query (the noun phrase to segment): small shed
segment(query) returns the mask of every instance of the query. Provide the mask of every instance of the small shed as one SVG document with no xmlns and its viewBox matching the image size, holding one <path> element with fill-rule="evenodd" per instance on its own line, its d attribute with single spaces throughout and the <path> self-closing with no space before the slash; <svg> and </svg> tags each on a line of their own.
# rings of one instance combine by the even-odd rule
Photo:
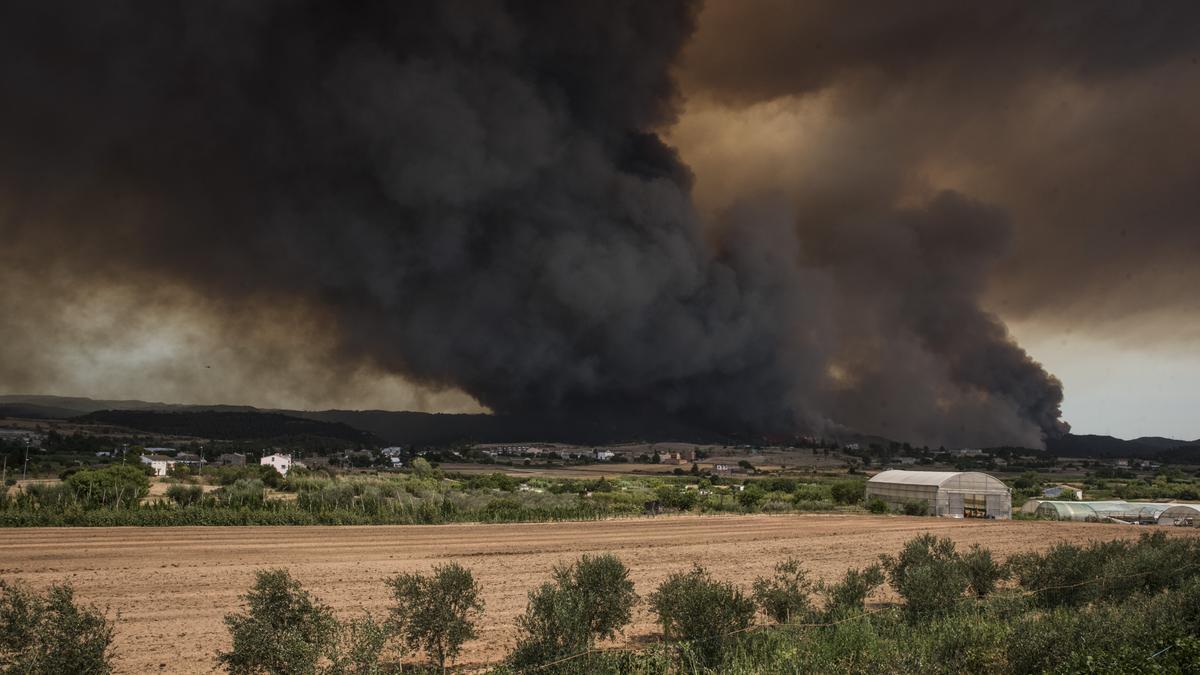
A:
<svg viewBox="0 0 1200 675">
<path fill-rule="evenodd" d="M 875 475 L 867 481 L 865 493 L 867 499 L 879 498 L 895 510 L 911 502 L 926 502 L 931 513 L 938 516 L 960 517 L 982 517 L 1000 519 L 1011 519 L 1011 491 L 1003 482 L 987 474 L 976 472 L 952 472 L 887 470 Z"/>
</svg>

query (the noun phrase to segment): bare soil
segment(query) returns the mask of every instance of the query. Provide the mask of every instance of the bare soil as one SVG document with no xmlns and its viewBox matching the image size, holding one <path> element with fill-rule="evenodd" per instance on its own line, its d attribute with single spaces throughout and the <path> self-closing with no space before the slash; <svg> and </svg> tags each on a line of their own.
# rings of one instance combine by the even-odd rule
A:
<svg viewBox="0 0 1200 675">
<path fill-rule="evenodd" d="M 648 595 L 668 574 L 700 562 L 716 575 L 748 587 L 755 576 L 767 574 L 774 563 L 792 554 L 801 557 L 815 576 L 832 580 L 849 567 L 870 564 L 879 554 L 896 552 L 904 541 L 925 530 L 953 538 L 961 547 L 981 542 L 1003 557 L 1019 551 L 1044 548 L 1053 542 L 1134 537 L 1147 528 L 1097 524 L 1017 521 L 985 521 L 853 515 L 758 515 L 750 516 L 690 516 L 581 522 L 501 525 L 311 527 L 80 528 L 13 529 L 0 531 L 0 577 L 23 579 L 39 587 L 66 580 L 74 583 L 80 598 L 108 607 L 117 618 L 116 663 L 119 673 L 204 673 L 215 669 L 214 653 L 229 646 L 221 617 L 237 608 L 257 569 L 285 566 L 309 589 L 345 617 L 363 609 L 382 613 L 390 601 L 384 579 L 399 572 L 429 569 L 438 562 L 457 561 L 475 571 L 487 608 L 478 639 L 467 644 L 460 662 L 478 665 L 501 659 L 515 641 L 514 620 L 525 607 L 528 591 L 548 578 L 552 565 L 569 562 L 581 553 L 615 552 L 631 567 L 639 595 Z M 632 642 L 656 632 L 650 613 L 641 606 L 625 639 Z M 1172 534 L 1197 537 L 1199 530 L 1172 530 Z"/>
</svg>

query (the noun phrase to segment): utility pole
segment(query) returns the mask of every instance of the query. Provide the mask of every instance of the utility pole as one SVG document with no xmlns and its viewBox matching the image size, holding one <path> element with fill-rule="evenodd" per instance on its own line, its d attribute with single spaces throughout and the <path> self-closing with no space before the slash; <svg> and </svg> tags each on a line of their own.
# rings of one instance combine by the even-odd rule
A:
<svg viewBox="0 0 1200 675">
<path fill-rule="evenodd" d="M 30 440 L 27 435 L 24 439 L 25 447 L 24 464 L 22 474 L 22 481 L 26 480 L 27 476 L 28 458 Z"/>
</svg>

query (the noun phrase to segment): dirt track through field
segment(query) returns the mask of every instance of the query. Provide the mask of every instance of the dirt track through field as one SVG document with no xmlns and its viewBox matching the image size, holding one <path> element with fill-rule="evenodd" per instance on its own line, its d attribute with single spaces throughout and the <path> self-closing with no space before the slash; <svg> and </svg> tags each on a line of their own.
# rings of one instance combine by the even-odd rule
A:
<svg viewBox="0 0 1200 675">
<path fill-rule="evenodd" d="M 284 567 L 344 618 L 363 608 L 382 613 L 390 600 L 383 579 L 402 571 L 424 571 L 441 562 L 456 561 L 472 569 L 479 580 L 487 607 L 479 638 L 467 645 L 460 662 L 480 664 L 502 658 L 514 641 L 513 620 L 525 609 L 527 591 L 545 580 L 554 564 L 569 561 L 582 553 L 615 552 L 631 567 L 639 595 L 646 596 L 670 573 L 700 562 L 717 576 L 748 586 L 755 576 L 767 574 L 774 563 L 792 554 L 801 557 L 814 575 L 831 580 L 849 567 L 871 563 L 881 553 L 893 553 L 908 539 L 924 530 L 953 538 L 961 547 L 980 542 L 1002 556 L 1047 546 L 1052 542 L 1132 537 L 1148 528 L 1076 523 L 979 521 L 926 518 L 819 515 L 668 517 L 590 522 L 489 525 L 323 527 L 55 528 L 0 530 L 0 577 L 21 578 L 39 587 L 68 579 L 82 597 L 118 612 L 116 663 L 119 673 L 214 671 L 216 651 L 229 647 L 221 617 L 236 609 L 257 568 Z M 648 611 L 641 605 L 627 640 L 656 632 Z"/>
</svg>

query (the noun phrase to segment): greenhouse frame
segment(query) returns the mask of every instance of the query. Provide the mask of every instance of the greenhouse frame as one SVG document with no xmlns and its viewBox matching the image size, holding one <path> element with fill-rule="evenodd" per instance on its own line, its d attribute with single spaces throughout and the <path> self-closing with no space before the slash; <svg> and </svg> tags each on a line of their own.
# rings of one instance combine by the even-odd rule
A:
<svg viewBox="0 0 1200 675">
<path fill-rule="evenodd" d="M 1173 504 L 1160 514 L 1157 522 L 1161 525 L 1195 527 L 1200 526 L 1200 505 L 1194 504 Z"/>
<path fill-rule="evenodd" d="M 913 502 L 924 502 L 928 504 L 930 513 L 937 516 L 1009 519 L 1012 515 L 1011 490 L 1001 481 L 987 474 L 976 472 L 953 472 L 886 470 L 870 478 L 867 482 L 865 492 L 866 499 L 879 498 L 895 510 Z"/>
</svg>

